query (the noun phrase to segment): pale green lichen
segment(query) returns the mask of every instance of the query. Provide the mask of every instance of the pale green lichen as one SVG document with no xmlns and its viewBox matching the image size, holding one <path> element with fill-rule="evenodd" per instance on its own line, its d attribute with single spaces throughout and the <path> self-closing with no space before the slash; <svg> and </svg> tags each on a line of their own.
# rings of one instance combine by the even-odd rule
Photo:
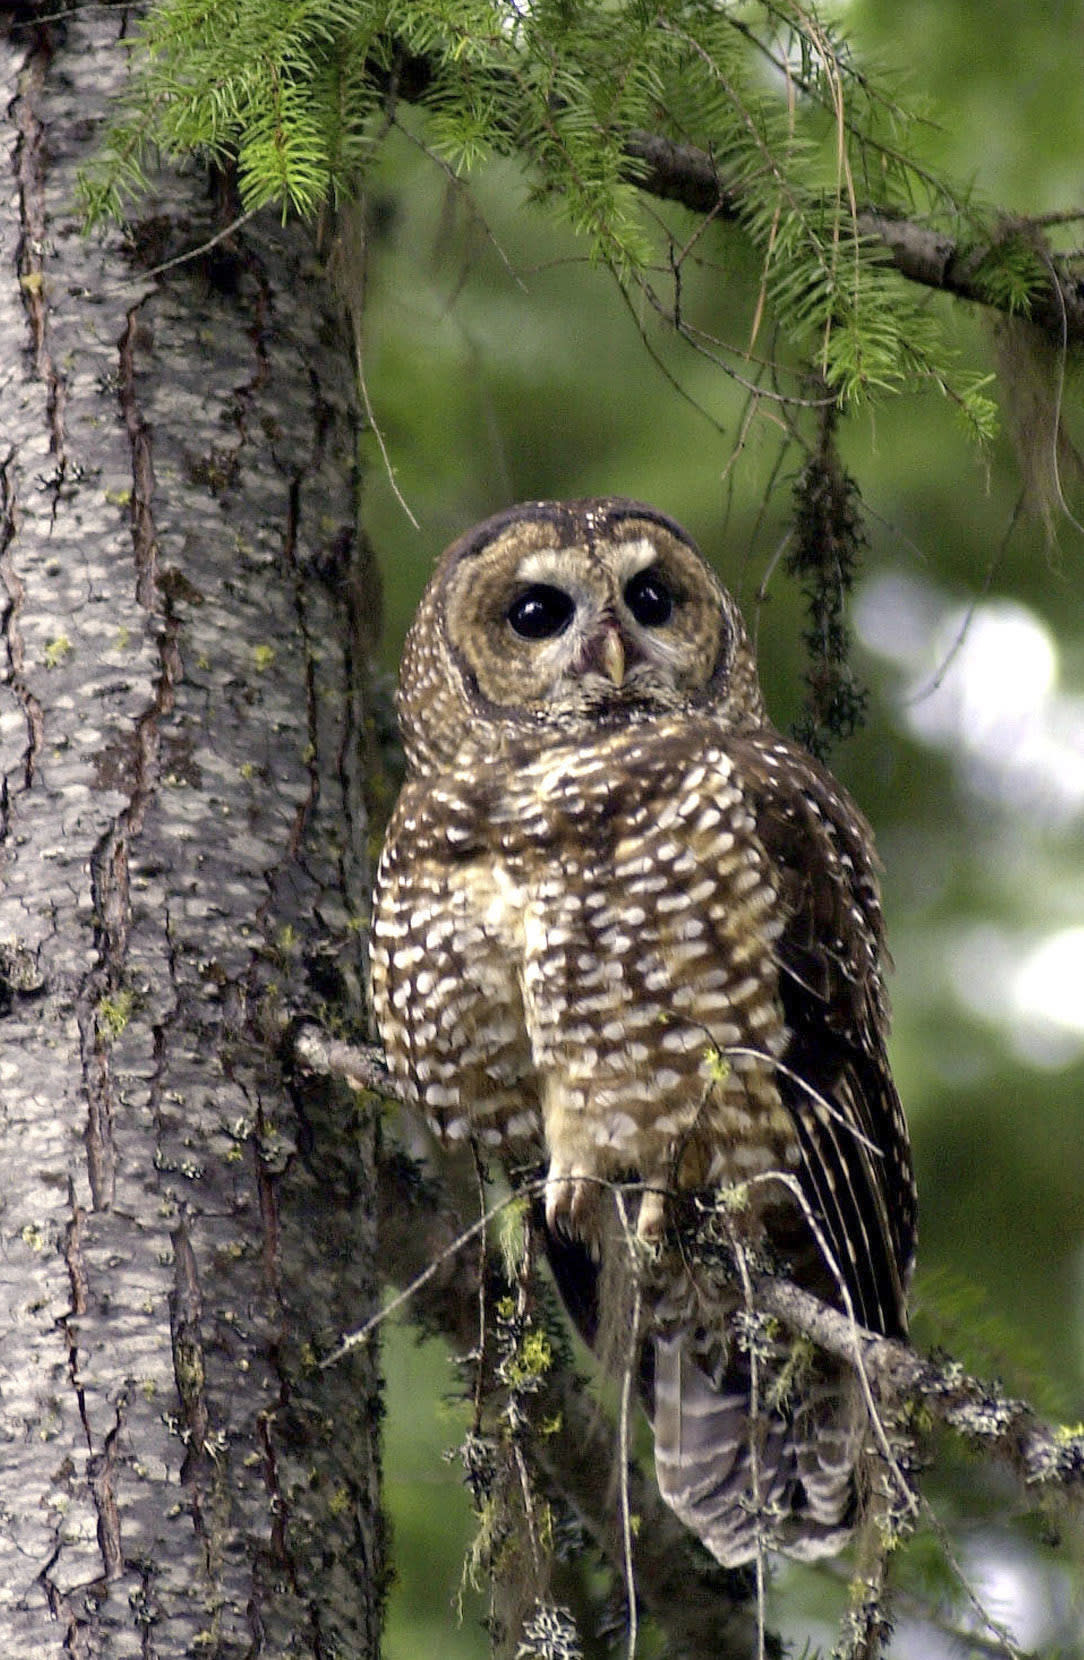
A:
<svg viewBox="0 0 1084 1660">
<path fill-rule="evenodd" d="M 135 1005 L 135 998 L 130 990 L 122 988 L 113 993 L 104 995 L 99 1000 L 96 1012 L 96 1024 L 99 1037 L 108 1044 L 114 1041 L 122 1034 L 130 1019 Z"/>
<path fill-rule="evenodd" d="M 47 670 L 52 670 L 58 667 L 72 654 L 74 647 L 66 635 L 61 634 L 48 641 L 45 646 L 43 656 L 45 666 Z"/>
</svg>

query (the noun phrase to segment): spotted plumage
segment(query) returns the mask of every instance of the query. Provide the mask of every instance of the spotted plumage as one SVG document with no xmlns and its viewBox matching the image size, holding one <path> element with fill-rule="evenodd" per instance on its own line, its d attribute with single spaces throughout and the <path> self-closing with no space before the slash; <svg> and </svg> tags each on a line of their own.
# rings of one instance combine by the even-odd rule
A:
<svg viewBox="0 0 1084 1660">
<path fill-rule="evenodd" d="M 882 925 L 870 831 L 851 801 L 811 758 L 775 733 L 764 714 L 751 651 L 737 609 L 682 530 L 650 507 L 615 499 L 518 507 L 476 528 L 444 553 L 406 644 L 399 701 L 408 773 L 381 859 L 372 946 L 373 1003 L 390 1070 L 443 1137 L 501 1150 L 514 1165 L 545 1160 L 544 1227 L 558 1284 L 589 1338 L 599 1329 L 598 1260 L 611 1246 L 609 1183 L 634 1183 L 635 1227 L 649 1257 L 645 1376 L 662 1494 L 726 1565 L 747 1561 L 765 1546 L 809 1557 L 838 1549 L 856 1519 L 856 1474 L 868 1428 L 857 1383 L 840 1364 L 813 1359 L 798 1376 L 787 1353 L 761 1344 L 760 1375 L 752 1377 L 741 1292 L 725 1276 L 699 1272 L 675 1228 L 683 1195 L 711 1196 L 748 1182 L 730 1227 L 806 1285 L 886 1334 L 903 1332 L 915 1206 L 906 1130 L 884 1055 L 887 1013 L 881 975 Z"/>
</svg>

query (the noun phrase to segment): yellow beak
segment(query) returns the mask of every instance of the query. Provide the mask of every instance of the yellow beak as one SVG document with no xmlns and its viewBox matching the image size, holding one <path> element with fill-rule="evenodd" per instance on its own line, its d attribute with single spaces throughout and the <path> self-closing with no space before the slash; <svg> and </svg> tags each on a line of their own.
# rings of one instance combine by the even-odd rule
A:
<svg viewBox="0 0 1084 1660">
<path fill-rule="evenodd" d="M 624 648 L 619 634 L 615 628 L 609 628 L 604 635 L 601 644 L 601 663 L 603 671 L 616 688 L 620 688 L 624 681 L 626 664 Z"/>
</svg>

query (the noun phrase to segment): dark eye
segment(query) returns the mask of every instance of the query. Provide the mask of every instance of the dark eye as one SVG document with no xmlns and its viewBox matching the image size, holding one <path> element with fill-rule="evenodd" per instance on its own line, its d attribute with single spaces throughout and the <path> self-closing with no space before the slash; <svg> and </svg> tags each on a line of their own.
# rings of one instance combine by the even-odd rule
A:
<svg viewBox="0 0 1084 1660">
<path fill-rule="evenodd" d="M 567 627 L 574 614 L 575 606 L 571 596 L 563 590 L 551 585 L 539 583 L 529 587 L 513 601 L 507 613 L 507 618 L 513 630 L 524 639 L 541 640 L 557 636 Z"/>
<path fill-rule="evenodd" d="M 670 619 L 674 606 L 674 596 L 657 568 L 650 567 L 636 573 L 628 582 L 624 591 L 624 600 L 635 621 L 645 628 L 656 628 L 665 625 Z"/>
</svg>

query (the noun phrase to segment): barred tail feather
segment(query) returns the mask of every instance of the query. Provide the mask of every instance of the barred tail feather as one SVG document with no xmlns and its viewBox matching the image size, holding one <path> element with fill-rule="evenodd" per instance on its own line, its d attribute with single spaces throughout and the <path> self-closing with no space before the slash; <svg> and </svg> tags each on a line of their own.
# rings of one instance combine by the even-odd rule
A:
<svg viewBox="0 0 1084 1660">
<path fill-rule="evenodd" d="M 656 1471 L 662 1497 L 724 1567 L 736 1567 L 756 1559 L 759 1549 L 777 1550 L 806 1561 L 841 1550 L 857 1519 L 857 1471 L 866 1431 L 866 1410 L 854 1375 L 841 1366 L 804 1380 L 798 1398 L 770 1407 L 779 1363 L 762 1362 L 758 1380 L 761 1409 L 755 1430 L 750 1419 L 750 1368 L 746 1354 L 733 1354 L 717 1384 L 709 1377 L 687 1340 L 679 1336 L 655 1339 L 654 1426 Z"/>
</svg>

